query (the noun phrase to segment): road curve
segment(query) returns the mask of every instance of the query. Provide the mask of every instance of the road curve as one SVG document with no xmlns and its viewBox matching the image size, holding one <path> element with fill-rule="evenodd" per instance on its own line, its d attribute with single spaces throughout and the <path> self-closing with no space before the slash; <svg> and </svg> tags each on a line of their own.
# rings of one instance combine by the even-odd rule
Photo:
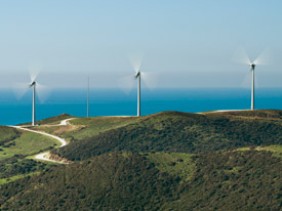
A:
<svg viewBox="0 0 282 211">
<path fill-rule="evenodd" d="M 38 154 L 34 156 L 36 158 L 34 159 L 45 161 L 57 163 L 64 164 L 69 164 L 70 162 L 65 159 L 61 158 L 54 158 L 54 156 L 51 156 L 51 155 L 50 151 L 46 151 Z M 64 139 L 59 137 L 42 131 L 37 131 L 20 126 L 10 126 L 17 129 L 18 129 L 35 133 L 39 134 L 55 139 L 61 143 L 62 144 L 58 147 L 60 148 L 65 146 L 69 143 Z M 66 119 L 61 121 L 57 126 L 64 126 L 68 125 L 70 120 L 74 118 L 69 118 L 71 119 Z"/>
<path fill-rule="evenodd" d="M 63 147 L 68 144 L 67 143 L 65 140 L 65 139 L 59 137 L 45 132 L 32 130 L 30 129 L 19 126 L 12 126 L 12 127 L 26 131 L 27 131 L 43 135 L 50 137 L 57 140 L 61 143 L 61 146 L 59 147 Z"/>
</svg>

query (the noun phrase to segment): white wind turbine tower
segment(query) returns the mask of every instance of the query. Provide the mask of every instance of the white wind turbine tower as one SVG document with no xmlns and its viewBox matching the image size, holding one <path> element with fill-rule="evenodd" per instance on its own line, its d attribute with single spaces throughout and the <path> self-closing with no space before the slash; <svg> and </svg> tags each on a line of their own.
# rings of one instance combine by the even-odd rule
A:
<svg viewBox="0 0 282 211">
<path fill-rule="evenodd" d="M 87 103 L 86 110 L 86 115 L 88 119 L 89 117 L 89 99 L 90 95 L 89 97 L 90 87 L 90 80 L 88 75 L 87 82 L 87 101 L 86 99 Z"/>
<path fill-rule="evenodd" d="M 136 80 L 137 84 L 137 109 L 136 116 L 139 117 L 142 115 L 142 82 L 144 82 L 147 87 L 152 88 L 156 85 L 156 73 L 148 72 L 141 71 L 141 69 L 142 63 L 140 58 L 136 58 L 131 60 L 132 64 L 132 65 L 135 72 L 134 75 L 132 75 L 125 77 L 120 81 L 119 81 L 121 88 L 122 88 L 127 92 L 125 89 L 132 89 L 134 85 L 134 79 Z"/>
<path fill-rule="evenodd" d="M 141 115 L 141 73 L 139 69 L 138 71 L 135 75 L 135 79 L 137 80 L 137 116 L 140 117 Z"/>
<path fill-rule="evenodd" d="M 142 114 L 142 102 L 141 104 L 142 96 L 142 80 L 144 81 L 148 88 L 149 87 L 154 87 L 156 83 L 155 73 L 141 71 L 142 63 L 142 59 L 138 58 L 134 58 L 136 59 L 132 59 L 132 64 L 135 71 L 135 73 L 134 77 L 137 82 L 137 117 L 140 117 Z"/>
<path fill-rule="evenodd" d="M 28 84 L 24 83 L 16 84 L 16 88 L 15 90 L 18 98 L 20 98 L 27 92 L 27 88 L 31 88 L 32 90 L 32 103 L 31 122 L 32 126 L 35 126 L 36 124 L 36 114 L 37 108 L 36 110 L 37 102 L 37 97 L 39 97 L 42 102 L 46 97 L 48 93 L 46 91 L 45 86 L 42 85 L 37 82 L 37 79 L 38 71 L 35 73 L 31 73 L 30 76 L 31 82 Z M 40 91 L 40 96 L 37 95 L 38 93 L 37 94 L 38 88 Z"/>
<path fill-rule="evenodd" d="M 252 77 L 251 81 L 252 79 L 251 84 L 251 110 L 254 110 L 255 108 L 255 69 L 256 65 L 257 64 L 254 63 L 250 64 L 251 68 L 251 73 Z"/>
<path fill-rule="evenodd" d="M 32 96 L 32 126 L 35 126 L 36 118 L 36 81 L 34 81 L 29 85 L 30 89 L 31 87 L 33 91 Z"/>
<path fill-rule="evenodd" d="M 31 81 L 29 85 L 29 88 L 33 89 L 32 90 L 32 126 L 35 126 L 36 122 L 36 105 L 37 89 L 38 85 L 39 87 L 39 88 L 43 86 L 39 84 L 38 83 L 36 79 L 37 79 L 38 71 L 35 75 L 35 73 L 31 73 L 30 75 Z"/>
<path fill-rule="evenodd" d="M 239 58 L 238 58 L 240 62 L 246 64 L 250 67 L 251 75 L 251 104 L 250 108 L 251 110 L 255 110 L 255 72 L 257 65 L 266 65 L 269 61 L 269 51 L 268 49 L 262 52 L 256 59 L 252 61 L 243 49 L 240 49 L 241 52 L 240 53 Z"/>
<path fill-rule="evenodd" d="M 131 62 L 135 73 L 134 77 L 137 82 L 137 117 L 140 117 L 141 115 L 141 76 L 144 74 L 141 71 L 142 62 L 142 58 L 139 56 L 140 57 L 131 58 Z"/>
</svg>

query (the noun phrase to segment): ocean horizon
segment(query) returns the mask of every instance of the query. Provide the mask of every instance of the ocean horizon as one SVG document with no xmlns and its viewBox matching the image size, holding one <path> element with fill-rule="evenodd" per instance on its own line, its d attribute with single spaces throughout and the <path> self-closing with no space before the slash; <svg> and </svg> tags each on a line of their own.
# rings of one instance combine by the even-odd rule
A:
<svg viewBox="0 0 282 211">
<path fill-rule="evenodd" d="M 250 90 L 242 88 L 189 88 L 185 89 L 156 89 L 152 90 L 146 89 L 142 89 L 142 116 L 164 111 L 197 112 L 203 112 L 217 110 L 242 109 L 250 109 Z M 136 91 L 134 90 L 129 93 L 125 93 L 119 90 L 113 89 L 96 89 L 92 88 L 89 93 L 90 101 L 89 114 L 91 117 L 100 116 L 117 116 L 121 115 L 128 116 L 136 115 Z M 38 120 L 66 113 L 75 116 L 82 117 L 86 117 L 86 101 L 87 93 L 86 89 L 59 89 L 51 91 L 48 98 L 43 101 L 37 100 L 37 107 L 36 115 Z M 0 125 L 13 125 L 27 122 L 31 122 L 31 110 L 32 106 L 31 102 L 31 91 L 25 94 L 21 99 L 17 99 L 11 90 L 2 90 L 0 104 Z M 282 88 L 258 88 L 256 91 L 256 109 L 282 109 Z"/>
</svg>

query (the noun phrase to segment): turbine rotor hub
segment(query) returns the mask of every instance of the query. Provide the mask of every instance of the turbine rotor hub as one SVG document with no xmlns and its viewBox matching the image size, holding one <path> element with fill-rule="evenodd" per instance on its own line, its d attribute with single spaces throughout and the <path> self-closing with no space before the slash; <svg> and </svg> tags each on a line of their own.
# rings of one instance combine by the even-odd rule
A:
<svg viewBox="0 0 282 211">
<path fill-rule="evenodd" d="M 253 62 L 251 65 L 251 69 L 254 70 L 256 66 Z"/>
<path fill-rule="evenodd" d="M 135 76 L 135 78 L 141 77 L 139 76 L 141 75 L 140 71 L 138 71 Z"/>
<path fill-rule="evenodd" d="M 30 85 L 30 87 L 35 86 L 36 85 L 36 81 L 33 81 Z"/>
</svg>

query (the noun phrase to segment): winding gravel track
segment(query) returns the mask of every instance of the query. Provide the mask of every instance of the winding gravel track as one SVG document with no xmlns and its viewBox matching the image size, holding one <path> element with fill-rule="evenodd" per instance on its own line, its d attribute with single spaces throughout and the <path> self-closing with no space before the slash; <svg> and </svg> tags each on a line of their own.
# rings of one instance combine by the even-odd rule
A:
<svg viewBox="0 0 282 211">
<path fill-rule="evenodd" d="M 69 143 L 64 139 L 59 137 L 45 132 L 39 131 L 37 131 L 20 126 L 11 126 L 11 127 L 26 131 L 27 131 L 39 134 L 55 139 L 61 143 L 60 147 L 59 148 L 66 146 Z M 64 164 L 69 164 L 70 162 L 64 159 L 52 158 L 50 151 L 45 151 L 47 152 L 38 153 L 40 154 L 35 155 L 35 159 L 45 161 L 57 163 Z M 73 119 L 74 118 L 70 118 L 61 121 L 60 124 L 53 126 L 64 126 L 69 125 L 69 121 Z"/>
</svg>

